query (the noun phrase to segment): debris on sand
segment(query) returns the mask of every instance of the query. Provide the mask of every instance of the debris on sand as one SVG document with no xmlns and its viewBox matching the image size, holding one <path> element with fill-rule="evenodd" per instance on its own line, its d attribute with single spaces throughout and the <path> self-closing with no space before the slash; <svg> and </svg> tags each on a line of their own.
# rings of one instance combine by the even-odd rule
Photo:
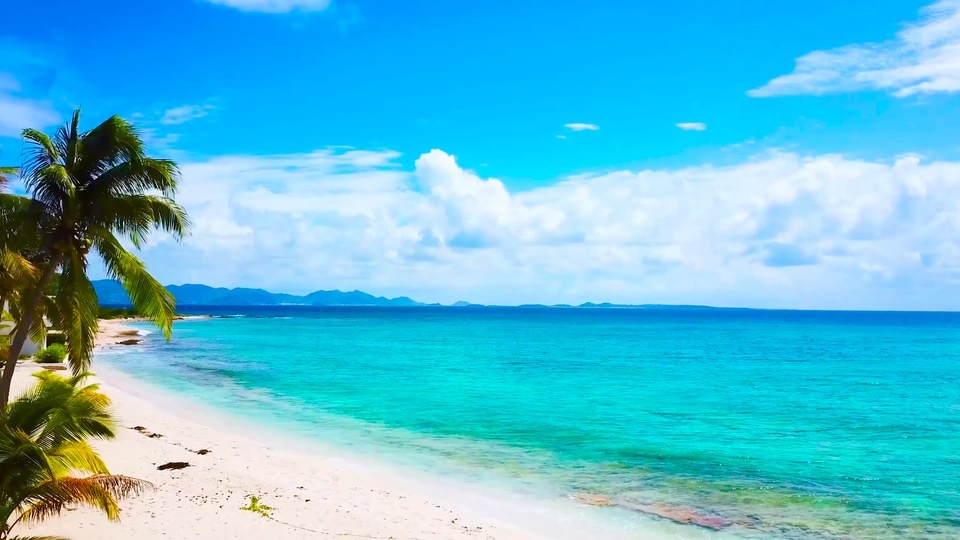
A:
<svg viewBox="0 0 960 540">
<path fill-rule="evenodd" d="M 168 463 L 158 466 L 156 470 L 178 470 L 183 469 L 190 466 L 190 464 L 186 462 L 168 462 Z"/>
</svg>

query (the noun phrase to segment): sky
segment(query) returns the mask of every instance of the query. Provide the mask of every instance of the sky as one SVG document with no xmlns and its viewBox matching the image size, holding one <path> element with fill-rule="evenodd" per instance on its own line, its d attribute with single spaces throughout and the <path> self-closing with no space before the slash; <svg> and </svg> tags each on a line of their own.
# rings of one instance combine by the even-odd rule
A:
<svg viewBox="0 0 960 540">
<path fill-rule="evenodd" d="M 116 113 L 136 123 L 153 155 L 178 160 L 183 176 L 178 199 L 192 216 L 192 235 L 180 244 L 158 233 L 139 254 L 162 283 L 255 287 L 291 293 L 338 289 L 448 303 L 460 300 L 494 304 L 598 302 L 696 304 L 777 308 L 957 310 L 960 302 L 960 0 L 755 0 L 650 2 L 545 0 L 468 2 L 358 0 L 102 0 L 87 2 L 9 2 L 0 9 L 0 164 L 18 164 L 21 152 L 20 131 L 27 126 L 51 131 L 81 105 L 86 129 Z M 94 261 L 90 273 L 101 278 L 104 270 Z"/>
</svg>

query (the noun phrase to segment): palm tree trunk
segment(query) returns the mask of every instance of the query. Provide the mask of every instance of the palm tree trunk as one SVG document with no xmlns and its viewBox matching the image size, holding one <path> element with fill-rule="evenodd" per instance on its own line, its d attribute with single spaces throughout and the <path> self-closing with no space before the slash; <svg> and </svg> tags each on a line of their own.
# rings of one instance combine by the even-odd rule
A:
<svg viewBox="0 0 960 540">
<path fill-rule="evenodd" d="M 9 399 L 13 376 L 17 361 L 28 336 L 38 309 L 38 307 L 47 287 L 51 282 L 63 258 L 63 254 L 55 253 L 42 276 L 29 302 L 23 310 L 21 320 L 17 321 L 15 334 L 9 350 L 9 356 L 3 369 L 2 378 L 0 378 L 0 414 L 5 409 Z"/>
</svg>

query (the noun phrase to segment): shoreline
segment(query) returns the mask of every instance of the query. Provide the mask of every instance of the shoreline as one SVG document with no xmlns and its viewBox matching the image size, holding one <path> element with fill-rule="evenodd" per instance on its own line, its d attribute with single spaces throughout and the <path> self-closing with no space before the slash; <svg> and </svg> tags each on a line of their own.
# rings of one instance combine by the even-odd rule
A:
<svg viewBox="0 0 960 540">
<path fill-rule="evenodd" d="M 629 533 L 588 520 L 586 506 L 562 500 L 538 505 L 516 496 L 440 477 L 408 471 L 320 444 L 300 447 L 292 438 L 276 437 L 267 429 L 258 429 L 253 422 L 236 424 L 215 409 L 193 411 L 198 397 L 187 399 L 152 388 L 150 384 L 95 360 L 93 370 L 102 374 L 94 379 L 113 400 L 118 424 L 116 440 L 93 443 L 113 471 L 154 482 L 156 491 L 122 502 L 122 522 L 109 524 L 101 515 L 80 508 L 21 533 L 62 535 L 77 540 L 136 538 L 320 538 L 324 537 L 418 539 L 423 538 L 508 540 L 521 539 L 637 538 L 644 539 L 664 538 L 671 524 L 643 520 L 647 526 Z M 118 346 L 136 331 L 123 320 L 102 321 L 97 338 L 98 348 Z M 260 497 L 262 503 L 275 508 L 270 519 L 242 509 L 251 495 Z M 14 396 L 30 383 L 29 372 L 43 368 L 24 365 L 15 372 Z M 181 470 L 157 470 L 168 462 L 186 462 L 191 465 Z M 707 538 L 686 527 L 671 532 L 694 534 L 691 538 Z"/>
</svg>

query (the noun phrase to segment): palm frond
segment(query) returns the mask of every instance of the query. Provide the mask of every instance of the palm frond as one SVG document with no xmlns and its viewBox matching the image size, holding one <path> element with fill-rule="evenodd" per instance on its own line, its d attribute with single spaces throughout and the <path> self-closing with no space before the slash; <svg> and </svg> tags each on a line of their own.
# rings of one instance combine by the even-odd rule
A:
<svg viewBox="0 0 960 540">
<path fill-rule="evenodd" d="M 167 196 L 172 196 L 176 192 L 180 176 L 176 163 L 170 160 L 149 158 L 144 158 L 117 164 L 102 173 L 88 188 L 97 195 L 114 195 L 112 196 L 139 194 L 149 190 L 157 191 Z"/>
<path fill-rule="evenodd" d="M 109 276 L 119 281 L 126 291 L 135 309 L 143 316 L 149 319 L 161 329 L 168 340 L 172 331 L 172 324 L 175 317 L 175 297 L 148 272 L 143 262 L 125 249 L 110 232 L 102 229 L 90 231 L 94 239 L 94 245 L 104 262 Z"/>
<path fill-rule="evenodd" d="M 50 461 L 45 448 L 33 439 L 29 433 L 19 429 L 4 426 L 0 431 L 0 474 L 0 480 L 21 474 L 25 471 L 35 473 L 39 472 L 43 476 L 50 478 L 55 478 L 54 466 Z"/>
<path fill-rule="evenodd" d="M 190 222 L 184 209 L 167 197 L 144 195 L 124 195 L 112 197 L 104 197 L 97 206 L 101 216 L 98 225 L 129 238 L 136 248 L 142 246 L 151 231 L 155 228 L 171 233 L 179 241 L 189 233 Z"/>
<path fill-rule="evenodd" d="M 59 162 L 60 153 L 56 146 L 51 138 L 39 130 L 31 129 L 24 129 L 21 136 L 26 144 L 24 151 L 25 155 L 20 175 L 28 178 L 34 175 L 35 171 Z"/>
<path fill-rule="evenodd" d="M 84 373 L 68 378 L 46 371 L 36 373 L 37 383 L 7 407 L 4 424 L 8 428 L 27 434 L 30 440 L 47 450 L 51 469 L 68 465 L 85 472 L 102 473 L 106 470 L 91 458 L 83 455 L 84 450 L 93 451 L 88 447 L 71 445 L 82 442 L 90 438 L 106 439 L 115 438 L 115 424 L 109 412 L 111 400 L 101 392 L 96 384 L 85 385 L 84 381 L 89 374 Z M 65 452 L 61 457 L 61 449 Z"/>
<path fill-rule="evenodd" d="M 74 112 L 72 116 L 67 142 L 67 152 L 65 162 L 66 160 L 67 165 L 72 167 L 78 161 L 80 148 L 79 148 L 81 136 L 79 130 L 79 124 L 81 112 L 81 108 L 78 107 Z"/>
<path fill-rule="evenodd" d="M 143 142 L 134 126 L 118 116 L 112 116 L 83 135 L 80 145 L 80 152 L 81 158 L 77 165 L 77 172 L 91 180 L 115 165 L 124 162 L 140 161 L 146 156 Z"/>
<path fill-rule="evenodd" d="M 26 507 L 18 520 L 26 524 L 35 524 L 60 514 L 69 506 L 78 505 L 86 506 L 102 511 L 109 520 L 116 521 L 120 518 L 118 501 L 128 497 L 138 495 L 153 487 L 149 482 L 119 475 L 96 475 L 85 478 L 61 478 L 44 484 L 35 489 L 23 502 Z"/>
<path fill-rule="evenodd" d="M 0 252 L 10 252 L 35 265 L 34 258 L 42 251 L 41 247 L 45 233 L 42 221 L 41 203 L 24 196 L 0 193 Z M 27 265 L 7 258 L 1 264 L 19 267 L 23 270 L 28 270 Z M 27 277 L 25 274 L 18 277 L 18 280 Z"/>
<path fill-rule="evenodd" d="M 95 290 L 86 273 L 86 263 L 81 253 L 74 251 L 66 254 L 69 258 L 64 261 L 57 285 L 57 290 L 53 302 L 56 306 L 51 315 L 56 317 L 55 323 L 65 334 L 68 353 L 68 361 L 74 373 L 85 372 L 89 366 L 95 343 L 95 338 L 98 327 L 98 302 Z"/>
<path fill-rule="evenodd" d="M 57 477 L 62 477 L 74 472 L 80 472 L 94 474 L 108 474 L 109 472 L 105 463 L 89 444 L 84 441 L 76 441 L 60 445 L 54 450 L 49 453 L 51 468 Z"/>
<path fill-rule="evenodd" d="M 26 177 L 25 182 L 28 188 L 32 193 L 34 198 L 54 207 L 61 206 L 68 200 L 73 197 L 76 190 L 75 182 L 67 168 L 60 164 L 53 164 L 35 170 L 30 176 Z"/>
<path fill-rule="evenodd" d="M 39 277 L 39 272 L 36 266 L 29 260 L 20 253 L 8 249 L 0 252 L 0 267 L 13 279 L 17 281 L 23 281 L 34 280 Z"/>
</svg>

